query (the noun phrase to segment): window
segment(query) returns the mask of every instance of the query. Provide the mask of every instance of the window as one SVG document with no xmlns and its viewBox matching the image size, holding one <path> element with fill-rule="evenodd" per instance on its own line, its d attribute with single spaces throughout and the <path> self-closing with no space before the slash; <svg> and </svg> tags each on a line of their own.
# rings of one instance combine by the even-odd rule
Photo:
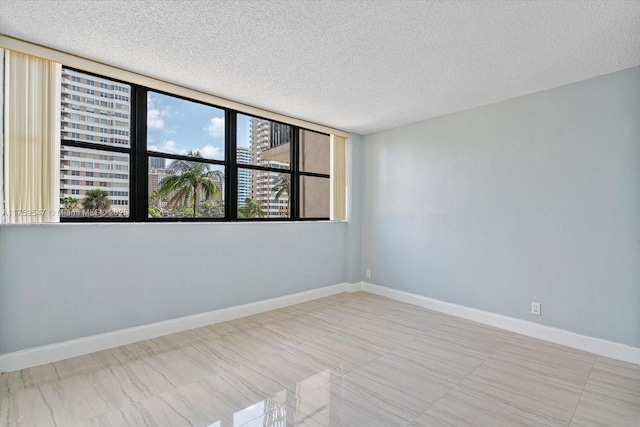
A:
<svg viewBox="0 0 640 427">
<path fill-rule="evenodd" d="M 156 92 L 147 91 L 147 130 L 148 180 L 148 218 L 222 218 L 226 217 L 224 192 L 226 171 L 225 152 L 225 111 L 215 107 Z"/>
<path fill-rule="evenodd" d="M 247 115 L 237 114 L 237 170 L 238 218 L 290 218 L 294 216 L 292 210 L 292 178 L 291 167 L 293 130 L 291 126 Z"/>
<path fill-rule="evenodd" d="M 91 219 L 96 215 L 103 219 L 102 211 L 107 210 L 115 214 L 120 218 L 130 218 L 130 213 L 128 209 L 129 196 L 127 191 L 122 194 L 114 195 L 109 193 L 110 181 L 102 181 L 96 186 L 94 181 L 85 181 L 85 185 L 80 188 L 71 188 L 78 184 L 78 180 L 68 182 L 64 175 L 77 176 L 81 173 L 87 177 L 94 177 L 94 170 L 109 170 L 116 169 L 129 171 L 132 157 L 132 150 L 130 140 L 125 144 L 110 144 L 105 137 L 96 138 L 88 133 L 99 130 L 90 125 L 79 126 L 85 117 L 73 114 L 68 117 L 62 117 L 61 166 L 61 176 L 60 195 L 61 207 L 70 208 L 62 210 L 61 214 L 76 219 L 86 218 Z M 86 79 L 89 84 L 93 84 L 91 75 L 75 70 L 63 68 L 63 79 Z M 63 105 L 68 101 L 67 97 L 73 97 L 75 92 L 80 93 L 80 89 L 63 91 L 61 95 Z M 129 173 L 124 174 L 128 186 L 130 182 Z M 75 129 L 73 133 L 63 131 L 67 128 Z M 93 90 L 87 88 L 87 93 L 93 94 Z M 129 104 L 127 112 L 131 115 L 131 108 Z M 79 159 L 87 159 L 92 161 L 83 161 Z"/>
<path fill-rule="evenodd" d="M 329 136 L 308 130 L 301 129 L 299 135 L 299 156 L 300 178 L 299 182 L 300 206 L 300 216 L 303 218 L 319 218 L 328 217 L 330 213 L 330 143 Z"/>
<path fill-rule="evenodd" d="M 291 125 L 247 114 L 69 68 L 63 67 L 61 93 L 60 211 L 63 221 L 228 221 L 330 219 L 330 136 Z M 107 102 L 104 96 L 94 102 L 100 106 L 99 114 L 71 113 L 69 106 L 87 94 L 94 94 L 94 89 L 86 89 L 87 85 L 98 88 L 96 95 L 104 95 L 106 90 L 114 90 L 113 100 Z M 80 86 L 72 86 L 67 82 L 88 82 Z"/>
</svg>

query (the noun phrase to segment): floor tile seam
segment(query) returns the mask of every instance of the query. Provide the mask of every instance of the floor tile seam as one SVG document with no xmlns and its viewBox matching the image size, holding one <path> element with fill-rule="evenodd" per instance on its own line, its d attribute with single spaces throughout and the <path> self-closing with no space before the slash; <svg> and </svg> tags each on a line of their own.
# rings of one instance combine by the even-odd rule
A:
<svg viewBox="0 0 640 427">
<path fill-rule="evenodd" d="M 602 399 L 597 396 L 589 394 L 584 397 L 595 400 L 602 404 L 635 412 L 640 421 L 640 406 L 630 406 L 624 402 L 613 402 Z"/>
<path fill-rule="evenodd" d="M 412 334 L 417 338 L 423 338 L 431 332 L 435 330 L 445 323 L 439 323 L 429 327 L 423 329 L 419 329 L 414 325 L 406 325 L 401 323 L 394 320 L 389 320 L 382 318 L 376 320 L 378 320 L 384 323 L 388 323 L 392 324 L 386 327 L 390 329 L 398 327 L 411 330 L 410 334 Z M 357 324 L 361 325 L 365 322 Z"/>
<path fill-rule="evenodd" d="M 580 396 L 576 403 L 575 408 L 574 406 L 573 411 L 571 419 L 568 425 L 572 425 L 578 408 L 582 399 L 584 392 L 586 386 L 592 373 L 596 360 L 596 358 L 594 358 L 591 364 L 591 367 L 589 371 L 589 376 L 588 374 L 587 378 L 583 384 L 582 383 L 582 388 L 580 392 Z"/>
<path fill-rule="evenodd" d="M 263 371 L 258 370 L 256 366 L 250 365 L 246 365 L 245 368 L 253 372 L 253 373 L 266 378 L 270 381 L 279 385 L 285 390 L 291 392 L 295 396 L 299 395 L 296 390 L 291 388 L 284 384 L 283 384 L 278 380 L 266 375 L 261 372 Z M 326 384 L 326 383 L 330 381 L 325 381 L 322 385 Z M 313 388 L 312 390 L 315 390 L 320 387 Z M 298 383 L 296 381 L 296 386 Z"/>
<path fill-rule="evenodd" d="M 481 367 L 499 351 L 506 343 L 510 341 L 509 339 L 508 341 L 502 344 L 496 349 L 486 357 L 484 357 L 483 361 L 480 363 L 463 378 L 458 382 L 460 383 L 466 379 L 475 372 Z"/>
<path fill-rule="evenodd" d="M 161 372 L 148 363 L 147 361 L 143 359 L 142 364 L 143 369 L 149 383 L 154 394 L 160 397 L 161 394 L 167 392 L 167 390 L 159 390 L 152 379 L 149 373 L 149 369 L 153 371 L 158 375 L 163 378 L 166 383 L 171 386 L 171 390 L 175 390 L 178 388 L 197 381 L 188 382 L 184 384 L 176 385 L 171 381 Z"/>
<path fill-rule="evenodd" d="M 446 364 L 450 368 L 457 370 L 466 371 L 467 369 L 449 364 L 442 360 L 428 355 L 421 355 L 411 350 L 404 350 L 410 352 L 423 360 L 418 361 L 410 359 L 394 351 L 394 353 L 389 355 L 393 358 L 403 359 L 412 364 L 421 368 L 422 362 L 429 363 L 433 362 Z M 440 377 L 434 373 L 433 375 L 446 381 L 454 383 L 457 385 L 465 379 L 468 375 L 468 374 L 456 380 L 451 380 L 444 378 Z M 432 371 L 435 372 L 441 373 L 445 375 L 456 376 L 452 374 L 447 374 L 447 372 L 437 371 Z"/>
<path fill-rule="evenodd" d="M 144 396 L 144 393 L 141 393 L 144 397 L 140 399 L 134 399 L 127 392 L 115 372 L 111 370 L 113 368 L 108 368 L 116 380 L 122 394 L 128 398 L 130 401 L 120 405 L 115 404 L 108 396 L 101 396 L 107 405 L 113 410 L 122 410 L 122 408 L 132 405 L 136 405 L 141 402 L 159 395 L 147 370 L 148 364 L 141 360 L 143 378 L 140 379 L 143 387 L 147 387 L 150 394 L 149 396 Z M 140 391 L 140 385 L 135 383 L 131 377 L 130 373 L 126 372 L 127 377 L 129 378 L 136 389 Z M 173 387 L 174 391 L 177 387 L 172 384 L 164 375 L 158 372 Z M 103 414 L 95 414 L 99 416 Z M 108 388 L 105 384 L 105 388 Z M 91 386 L 95 388 L 92 384 Z"/>
<path fill-rule="evenodd" d="M 545 385 L 554 385 L 563 386 L 567 387 L 576 391 L 582 391 L 584 387 L 583 385 L 584 383 L 562 379 L 563 378 L 554 377 L 544 373 L 535 371 L 526 367 L 520 366 L 516 366 L 516 368 L 523 370 L 531 375 L 535 377 L 541 377 L 547 380 L 547 382 L 552 384 L 545 383 Z M 494 363 L 491 360 L 487 359 L 480 365 L 490 364 Z M 528 396 L 519 392 L 517 394 L 524 396 Z M 481 367 L 482 366 L 477 366 L 476 370 Z"/>
<path fill-rule="evenodd" d="M 380 357 L 387 355 L 397 350 L 402 347 L 411 342 L 414 337 L 407 337 L 399 340 L 399 341 L 392 343 L 389 341 L 390 345 L 384 344 L 379 344 L 379 349 L 383 352 Z M 354 334 L 350 334 L 349 332 L 345 331 L 346 334 L 354 335 L 356 338 L 361 339 L 369 346 L 370 345 L 375 347 L 377 345 L 373 342 L 370 342 L 365 340 L 359 336 Z M 381 348 L 383 346 L 391 348 L 391 350 L 387 351 Z"/>
<path fill-rule="evenodd" d="M 236 362 L 221 358 L 218 354 L 213 351 L 207 352 L 207 351 L 193 345 L 193 351 L 205 358 L 207 362 L 214 365 L 222 370 L 226 370 L 238 366 L 242 366 Z M 251 362 L 248 360 L 241 356 L 244 362 Z M 239 354 L 236 352 L 225 348 L 225 349 L 234 353 Z"/>
<path fill-rule="evenodd" d="M 496 388 L 502 391 L 507 393 L 511 393 L 519 396 L 533 400 L 541 404 L 551 406 L 561 410 L 565 408 L 557 406 L 540 400 L 532 396 L 519 391 L 515 391 L 511 388 L 505 387 L 498 383 L 492 383 L 491 385 Z M 462 382 L 468 379 L 474 382 L 474 378 L 468 378 L 476 371 L 485 364 L 486 360 L 479 365 L 470 373 L 457 384 L 456 388 L 462 386 Z M 580 398 L 576 401 L 579 402 Z M 580 395 L 581 398 L 582 391 Z M 575 407 L 574 412 L 575 414 Z M 576 405 L 577 408 L 577 402 Z"/>
<path fill-rule="evenodd" d="M 290 404 L 297 402 L 297 400 L 303 396 L 302 394 L 298 394 L 296 390 L 291 390 L 285 387 L 285 390 L 289 391 L 293 395 L 291 399 L 286 400 L 276 408 L 273 409 L 286 408 L 293 405 Z M 309 392 L 313 392 L 317 390 L 322 387 L 326 386 L 327 384 L 331 384 L 331 380 L 324 382 L 320 385 L 309 390 Z M 240 427 L 248 424 L 257 419 L 263 415 L 258 415 L 240 426 Z M 265 398 L 264 400 L 271 399 L 269 398 Z"/>
<path fill-rule="evenodd" d="M 420 418 L 425 415 L 426 415 L 427 412 L 433 408 L 436 403 L 444 397 L 444 396 L 442 397 L 432 404 L 415 418 L 409 422 L 406 426 L 406 427 L 410 427 L 411 426 Z"/>
<path fill-rule="evenodd" d="M 610 388 L 611 387 L 619 385 L 624 387 L 623 383 L 628 382 L 640 385 L 640 375 L 637 379 L 630 376 L 613 373 L 594 367 L 591 372 L 601 377 L 598 379 L 594 378 L 591 384 L 598 385 L 598 382 L 604 384 L 601 386 L 607 387 L 607 384 L 611 384 Z M 640 387 L 637 389 L 640 390 Z"/>
<path fill-rule="evenodd" d="M 490 404 L 497 405 L 503 405 L 510 408 L 513 408 L 528 414 L 536 415 L 535 411 L 526 407 L 496 396 L 479 391 L 469 390 L 465 390 L 459 383 L 457 386 L 448 392 L 442 398 L 450 394 L 451 391 L 457 391 L 472 398 L 484 401 L 489 401 Z M 570 412 L 573 419 L 573 413 L 560 407 L 541 401 L 530 396 L 526 396 L 519 393 L 513 393 L 519 396 L 528 398 L 542 405 L 550 407 L 562 411 Z M 497 386 L 494 387 L 509 393 L 510 391 Z M 538 414 L 545 418 L 550 418 L 549 416 L 542 414 Z M 563 423 L 564 422 L 556 419 L 554 420 Z M 566 423 L 568 427 L 570 422 Z"/>
<path fill-rule="evenodd" d="M 167 395 L 170 393 L 168 392 L 157 393 L 157 397 L 161 403 L 161 407 L 164 413 L 164 415 L 167 421 L 170 419 L 167 413 L 167 409 L 171 409 L 174 413 L 187 422 L 189 426 L 193 426 L 193 423 L 189 419 L 189 418 L 181 413 L 169 402 L 162 396 L 163 394 Z"/>
<path fill-rule="evenodd" d="M 75 374 L 67 376 L 58 376 L 57 378 L 46 380 L 39 382 L 33 382 L 35 383 L 25 387 L 22 387 L 16 390 L 7 389 L 8 395 L 13 395 L 24 391 L 65 381 L 71 380 L 78 377 L 87 376 L 94 374 L 103 370 L 110 370 L 117 366 L 122 366 L 126 364 L 133 362 L 131 361 L 127 361 L 107 366 L 101 366 L 97 369 L 92 370 L 85 372 L 79 372 Z"/>
<path fill-rule="evenodd" d="M 540 371 L 538 371 L 527 366 L 518 364 L 508 360 L 506 361 L 494 358 L 495 354 L 488 359 L 482 362 L 488 364 L 500 366 L 506 364 L 525 371 L 531 374 L 545 378 L 552 382 L 565 384 L 577 389 L 583 389 L 586 381 L 570 379 L 565 378 Z M 546 364 L 540 364 L 547 368 L 553 368 L 554 366 Z"/>
<path fill-rule="evenodd" d="M 40 387 L 37 387 L 37 391 L 40 397 L 47 408 L 49 413 L 50 418 L 51 420 L 55 426 L 59 425 L 59 423 L 57 422 L 55 414 L 52 405 L 48 402 L 44 393 Z M 34 398 L 35 400 L 35 395 Z"/>
<path fill-rule="evenodd" d="M 501 360 L 500 357 L 504 358 L 508 360 L 514 359 L 519 361 L 526 362 L 531 361 L 546 367 L 553 368 L 564 369 L 568 369 L 550 361 L 544 358 L 536 358 L 532 356 L 522 354 L 512 353 L 508 353 L 500 349 L 491 356 L 492 358 L 496 358 L 496 360 Z M 589 373 L 590 373 L 594 362 L 592 362 L 585 360 L 583 362 L 589 366 Z M 571 371 L 577 374 L 579 373 L 576 369 Z M 572 362 L 567 359 L 562 359 L 567 361 L 567 362 Z M 572 365 L 571 363 L 568 365 Z"/>
<path fill-rule="evenodd" d="M 626 402 L 614 402 L 605 400 L 597 394 L 592 391 L 586 389 L 586 384 L 582 394 L 588 393 L 587 397 L 608 405 L 612 405 L 621 407 L 635 411 L 638 411 L 640 414 L 640 399 L 638 399 L 638 403 L 636 407 L 629 406 Z M 623 392 L 626 396 L 635 397 L 628 394 Z M 616 399 L 615 397 L 612 398 Z"/>
<path fill-rule="evenodd" d="M 505 340 L 500 336 L 496 336 L 494 337 L 505 341 L 500 344 L 500 349 L 504 345 L 510 342 L 517 334 L 506 329 L 499 328 L 495 326 L 488 325 L 461 317 L 457 317 L 453 316 L 452 318 L 445 321 L 437 325 L 432 331 L 438 330 L 440 327 L 453 324 L 455 327 L 455 322 L 462 320 L 475 324 L 477 323 L 481 326 L 485 326 L 492 329 L 497 329 L 507 336 Z M 492 330 L 488 330 L 487 333 L 494 335 Z M 449 334 L 449 332 L 440 330 L 442 333 Z M 461 336 L 460 338 L 463 339 L 467 337 Z"/>
<path fill-rule="evenodd" d="M 376 384 L 393 389 L 397 392 L 405 394 L 411 394 L 406 391 L 406 389 L 401 389 L 390 383 L 384 382 L 370 375 L 358 373 L 363 376 L 370 381 Z M 415 399 L 428 404 L 429 402 L 422 399 L 422 398 L 412 395 Z M 454 384 L 455 388 L 455 383 L 452 381 L 450 381 L 437 377 L 438 379 Z M 369 363 L 376 361 L 377 360 L 372 360 L 374 361 L 369 362 L 364 365 L 361 365 L 359 368 L 364 366 Z M 349 372 L 353 374 L 353 371 Z"/>
<path fill-rule="evenodd" d="M 623 394 L 640 400 L 640 381 L 632 380 L 633 384 L 624 384 L 624 382 L 591 382 L 587 381 L 585 384 L 585 389 L 590 388 L 596 388 L 603 389 L 610 392 Z M 625 378 L 623 381 L 627 379 Z"/>
<path fill-rule="evenodd" d="M 450 389 L 434 402 L 424 411 L 413 420 L 410 424 L 414 422 L 419 418 L 424 415 L 427 415 L 427 411 L 428 412 L 432 409 L 442 400 L 449 395 L 452 391 L 456 390 L 459 386 L 459 384 L 456 384 L 456 385 L 450 388 Z"/>
<path fill-rule="evenodd" d="M 341 384 L 337 382 L 331 381 L 331 383 L 341 387 L 352 393 L 357 394 L 364 395 L 368 397 L 368 398 L 379 399 L 376 395 L 373 395 L 365 388 L 356 384 L 355 385 Z M 392 411 L 381 406 L 377 406 L 378 410 L 390 415 L 393 417 L 402 419 L 410 425 L 411 421 L 396 413 L 392 412 Z M 357 409 L 361 409 L 361 407 L 358 403 L 350 401 L 345 401 L 346 404 L 356 408 Z M 412 395 L 416 401 L 426 404 L 430 405 L 430 403 Z M 382 401 L 389 405 L 395 406 L 395 404 L 391 402 L 387 399 L 382 399 Z M 405 414 L 411 409 L 400 408 L 403 414 Z M 402 392 L 406 394 L 410 394 L 411 393 Z"/>
</svg>

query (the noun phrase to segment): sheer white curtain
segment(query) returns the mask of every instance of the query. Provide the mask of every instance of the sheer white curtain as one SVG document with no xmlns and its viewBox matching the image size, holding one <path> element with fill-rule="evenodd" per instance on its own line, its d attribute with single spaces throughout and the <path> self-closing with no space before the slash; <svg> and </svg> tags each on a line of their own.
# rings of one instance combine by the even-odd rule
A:
<svg viewBox="0 0 640 427">
<path fill-rule="evenodd" d="M 17 223 L 57 222 L 59 206 L 60 120 L 60 100 L 61 68 L 60 64 L 12 51 L 6 49 L 4 68 L 4 212 L 4 223 Z"/>
<path fill-rule="evenodd" d="M 331 220 L 346 220 L 346 138 L 332 134 L 330 138 L 331 154 L 331 193 L 330 197 L 331 201 Z"/>
</svg>

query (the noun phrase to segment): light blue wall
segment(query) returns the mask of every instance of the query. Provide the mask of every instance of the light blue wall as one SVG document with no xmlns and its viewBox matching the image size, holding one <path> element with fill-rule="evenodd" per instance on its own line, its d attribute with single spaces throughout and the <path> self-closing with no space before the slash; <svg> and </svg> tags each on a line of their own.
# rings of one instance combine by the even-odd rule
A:
<svg viewBox="0 0 640 427">
<path fill-rule="evenodd" d="M 85 224 L 0 226 L 0 354 L 308 290 L 342 282 L 367 281 L 434 298 L 528 320 L 629 345 L 640 347 L 640 92 L 640 67 L 576 84 L 363 137 L 354 134 L 349 147 L 349 222 L 341 223 L 155 224 Z M 542 302 L 543 317 L 529 315 L 531 301 Z M 364 269 L 372 269 L 372 278 L 365 278 Z"/>
<path fill-rule="evenodd" d="M 362 220 L 362 185 L 363 163 L 363 136 L 356 134 L 352 134 L 347 146 L 348 150 L 347 157 L 348 168 L 347 189 L 347 200 L 348 198 L 347 215 L 348 224 L 347 231 L 347 267 L 346 278 L 348 283 L 356 283 L 361 281 L 361 242 Z"/>
<path fill-rule="evenodd" d="M 346 267 L 346 223 L 313 222 L 308 223 L 180 224 L 66 224 L 0 226 L 0 354 L 242 304 L 299 292 L 344 282 Z"/>
<path fill-rule="evenodd" d="M 362 269 L 372 268 L 371 282 L 449 302 L 527 320 L 636 347 L 640 345 L 640 66 L 575 84 L 366 136 L 365 140 Z M 530 315 L 531 301 L 542 303 L 542 317 Z"/>
</svg>

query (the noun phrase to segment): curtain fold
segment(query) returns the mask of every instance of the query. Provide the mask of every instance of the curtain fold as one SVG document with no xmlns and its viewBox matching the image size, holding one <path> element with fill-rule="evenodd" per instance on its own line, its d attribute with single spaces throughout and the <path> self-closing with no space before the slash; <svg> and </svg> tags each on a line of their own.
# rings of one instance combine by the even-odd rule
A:
<svg viewBox="0 0 640 427">
<path fill-rule="evenodd" d="M 60 156 L 60 106 L 61 64 L 12 51 L 6 49 L 4 69 L 4 202 L 4 223 L 24 223 L 59 222 L 60 188 L 59 170 Z"/>
<path fill-rule="evenodd" d="M 331 188 L 330 201 L 331 220 L 346 220 L 346 138 L 332 134 L 330 138 L 331 154 Z"/>
</svg>

